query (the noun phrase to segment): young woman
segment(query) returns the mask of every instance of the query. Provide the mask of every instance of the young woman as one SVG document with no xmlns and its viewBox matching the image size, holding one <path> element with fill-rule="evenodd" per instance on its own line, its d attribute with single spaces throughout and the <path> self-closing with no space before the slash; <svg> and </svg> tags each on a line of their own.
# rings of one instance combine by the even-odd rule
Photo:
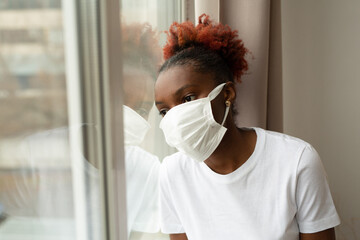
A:
<svg viewBox="0 0 360 240">
<path fill-rule="evenodd" d="M 335 239 L 334 228 L 340 222 L 331 197 L 324 170 L 317 152 L 308 143 L 296 138 L 258 128 L 238 128 L 234 123 L 234 111 L 232 107 L 236 97 L 235 81 L 240 82 L 241 76 L 247 69 L 247 63 L 244 57 L 247 52 L 241 40 L 237 38 L 237 32 L 224 25 L 211 22 L 208 16 L 202 15 L 196 28 L 189 21 L 181 24 L 175 23 L 169 29 L 167 43 L 164 49 L 165 62 L 160 69 L 155 88 L 155 99 L 157 108 L 163 117 L 160 126 L 169 145 L 177 148 L 179 152 L 165 158 L 162 164 L 160 176 L 161 220 L 162 232 L 170 234 L 170 239 L 211 240 L 243 239 L 252 240 Z"/>
</svg>

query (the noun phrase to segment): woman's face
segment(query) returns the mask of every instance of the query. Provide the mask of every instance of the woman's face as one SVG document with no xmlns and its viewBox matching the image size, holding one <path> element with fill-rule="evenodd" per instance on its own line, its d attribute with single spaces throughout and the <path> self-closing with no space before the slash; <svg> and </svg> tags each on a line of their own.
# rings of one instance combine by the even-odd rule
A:
<svg viewBox="0 0 360 240">
<path fill-rule="evenodd" d="M 154 81 L 151 75 L 145 72 L 137 70 L 131 70 L 125 67 L 124 72 L 124 79 L 123 83 L 124 93 L 124 105 L 125 105 L 131 108 L 135 111 L 145 119 L 147 119 L 150 111 L 153 106 L 154 100 L 154 91 L 153 93 L 154 85 Z"/>
<path fill-rule="evenodd" d="M 200 73 L 193 71 L 191 66 L 185 66 L 176 66 L 162 72 L 159 75 L 155 85 L 155 103 L 161 115 L 163 115 L 173 107 L 186 102 L 206 97 L 217 85 L 211 74 Z M 221 121 L 224 115 L 225 105 L 224 90 L 211 102 L 214 118 L 217 122 Z"/>
</svg>

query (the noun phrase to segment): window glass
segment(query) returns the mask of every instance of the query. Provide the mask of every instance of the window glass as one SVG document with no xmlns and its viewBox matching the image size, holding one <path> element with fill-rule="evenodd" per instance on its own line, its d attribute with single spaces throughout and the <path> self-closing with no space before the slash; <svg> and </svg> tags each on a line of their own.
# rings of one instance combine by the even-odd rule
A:
<svg viewBox="0 0 360 240">
<path fill-rule="evenodd" d="M 165 239 L 169 237 L 160 234 L 159 224 L 158 193 L 157 185 L 160 163 L 163 157 L 173 153 L 174 149 L 169 148 L 164 140 L 163 134 L 158 126 L 161 118 L 154 104 L 154 86 L 158 70 L 162 62 L 162 48 L 166 38 L 165 32 L 173 21 L 181 21 L 181 1 L 147 0 L 121 0 L 121 28 L 123 56 L 123 85 L 125 158 L 127 191 L 128 231 L 130 239 Z"/>
<path fill-rule="evenodd" d="M 55 8 L 59 9 L 61 6 L 61 1 L 57 0 L 25 0 L 27 1 L 21 0 L 2 0 L 0 3 L 0 9 L 3 10 L 16 10 L 35 9 L 40 9 L 44 8 L 46 9 Z"/>
<path fill-rule="evenodd" d="M 98 194 L 90 191 L 86 196 L 95 196 L 85 201 L 74 194 L 77 190 L 74 183 L 80 180 L 73 177 L 76 166 L 70 157 L 68 103 L 65 62 L 65 51 L 62 0 L 14 0 L 8 1 L 0 1 L 0 107 L 1 111 L 0 124 L 0 239 L 4 240 L 15 239 L 62 239 L 67 240 L 76 239 L 77 233 L 80 226 L 76 220 L 76 201 L 80 201 L 85 206 L 91 206 Z M 92 173 L 97 172 L 93 166 L 83 161 L 83 171 L 82 188 L 86 189 L 95 178 L 90 177 Z M 99 218 L 89 219 L 84 225 L 99 226 Z M 83 126 L 71 126 L 80 131 Z M 91 215 L 92 211 L 86 210 L 87 215 Z"/>
<path fill-rule="evenodd" d="M 78 34 L 88 33 L 89 38 L 82 36 L 78 38 L 82 49 L 72 49 L 74 56 L 65 56 L 69 51 L 69 39 L 65 33 L 70 27 L 69 17 L 64 5 L 73 2 L 60 0 L 0 0 L 0 187 L 0 240 L 19 239 L 23 240 L 32 239 L 103 239 L 104 233 L 101 184 L 98 163 L 102 162 L 101 156 L 103 145 L 96 143 L 102 137 L 98 130 L 101 126 L 97 120 L 84 120 L 77 125 L 72 123 L 71 107 L 79 105 L 79 115 L 83 114 L 85 119 L 101 119 L 94 109 L 100 110 L 102 105 L 93 98 L 94 88 L 82 85 L 87 78 L 96 78 L 101 70 L 101 49 L 97 49 L 100 31 L 98 31 L 98 5 L 95 0 L 80 2 L 87 7 L 74 12 L 87 27 L 80 29 Z M 161 118 L 154 106 L 153 90 L 158 68 L 163 60 L 161 48 L 165 42 L 164 32 L 173 21 L 181 21 L 181 1 L 171 0 L 121 0 L 121 26 L 122 66 L 123 100 L 126 183 L 127 215 L 128 238 L 133 239 L 167 239 L 169 236 L 160 235 L 157 190 L 158 173 L 161 160 L 175 150 L 167 147 L 162 133 L 158 127 Z M 79 83 L 79 94 L 74 90 L 68 76 L 69 58 L 74 59 L 79 56 L 81 66 L 86 66 L 88 71 L 78 79 L 72 78 Z M 79 135 L 82 141 L 75 145 L 71 140 L 74 133 Z M 82 14 L 90 12 L 89 22 Z M 92 102 L 81 105 L 81 101 Z"/>
</svg>

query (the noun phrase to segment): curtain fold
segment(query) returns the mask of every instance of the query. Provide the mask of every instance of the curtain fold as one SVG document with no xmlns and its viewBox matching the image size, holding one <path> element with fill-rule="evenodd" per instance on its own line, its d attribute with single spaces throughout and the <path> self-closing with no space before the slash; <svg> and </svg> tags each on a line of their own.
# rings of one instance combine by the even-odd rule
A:
<svg viewBox="0 0 360 240">
<path fill-rule="evenodd" d="M 281 18 L 281 0 L 271 0 L 270 9 L 270 33 L 269 50 L 268 73 L 268 85 L 267 108 L 267 129 L 279 132 L 283 132 L 283 90 L 282 67 L 282 41 Z"/>
<path fill-rule="evenodd" d="M 227 24 L 233 29 L 238 30 L 239 36 L 243 40 L 245 45 L 251 52 L 248 56 L 249 70 L 247 74 L 243 76 L 242 83 L 237 86 L 237 97 L 235 105 L 238 113 L 235 119 L 238 127 L 254 126 L 266 128 L 267 106 L 268 64 L 269 55 L 270 4 L 270 0 L 249 1 L 247 0 L 229 0 L 225 1 L 221 1 L 220 14 L 220 20 L 223 24 Z"/>
<path fill-rule="evenodd" d="M 283 120 L 282 119 L 282 87 L 281 34 L 280 0 L 260 0 L 256 1 L 240 0 L 213 1 L 197 0 L 195 3 L 195 20 L 201 13 L 206 13 L 210 15 L 213 20 L 218 20 L 224 24 L 228 24 L 231 28 L 237 30 L 240 38 L 244 41 L 245 46 L 251 51 L 247 58 L 249 65 L 249 71 L 242 77 L 242 83 L 237 85 L 237 97 L 235 105 L 238 115 L 234 118 L 238 127 L 249 127 L 253 126 L 265 128 L 278 131 L 282 131 Z"/>
</svg>

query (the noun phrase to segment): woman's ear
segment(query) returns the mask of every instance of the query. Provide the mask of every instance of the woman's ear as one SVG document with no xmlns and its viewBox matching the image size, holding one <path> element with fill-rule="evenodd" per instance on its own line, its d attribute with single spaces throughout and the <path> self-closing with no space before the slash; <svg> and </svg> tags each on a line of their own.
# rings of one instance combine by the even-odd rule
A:
<svg viewBox="0 0 360 240">
<path fill-rule="evenodd" d="M 236 96 L 236 91 L 235 84 L 232 82 L 228 81 L 227 83 L 226 81 L 226 84 L 224 88 L 225 89 L 224 94 L 224 98 L 226 102 L 227 100 L 231 102 L 231 104 L 233 104 L 235 100 Z"/>
</svg>

